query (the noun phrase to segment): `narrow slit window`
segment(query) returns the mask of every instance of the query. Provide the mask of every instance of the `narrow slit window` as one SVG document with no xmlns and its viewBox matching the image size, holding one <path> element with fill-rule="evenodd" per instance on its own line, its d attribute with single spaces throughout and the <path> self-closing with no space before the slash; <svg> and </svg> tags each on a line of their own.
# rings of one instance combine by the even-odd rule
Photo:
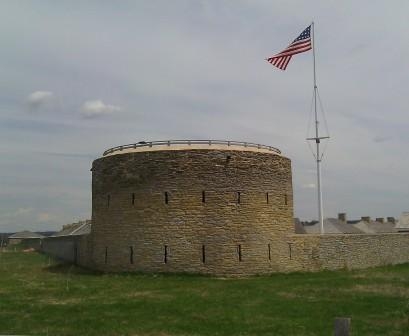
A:
<svg viewBox="0 0 409 336">
<path fill-rule="evenodd" d="M 206 196 L 205 191 L 202 191 L 202 203 L 205 203 L 206 201 Z"/>
<path fill-rule="evenodd" d="M 268 260 L 271 261 L 271 246 L 272 245 L 268 244 Z"/>
<path fill-rule="evenodd" d="M 130 264 L 133 264 L 134 262 L 134 251 L 133 246 L 131 246 L 129 247 L 130 253 Z"/>
<path fill-rule="evenodd" d="M 292 244 L 290 243 L 288 243 L 289 249 L 289 258 L 292 259 Z"/>
<path fill-rule="evenodd" d="M 237 192 L 237 204 L 240 204 L 241 202 L 241 192 Z"/>
<path fill-rule="evenodd" d="M 266 203 L 269 204 L 269 194 L 270 193 L 266 192 Z"/>
<path fill-rule="evenodd" d="M 286 193 L 284 196 L 284 201 L 285 205 L 288 205 L 288 197 Z"/>
<path fill-rule="evenodd" d="M 132 205 L 136 204 L 135 203 L 135 193 L 132 193 Z"/>
<path fill-rule="evenodd" d="M 240 263 L 242 260 L 242 249 L 240 243 L 237 247 L 238 259 Z"/>
<path fill-rule="evenodd" d="M 168 261 L 168 247 L 166 244 L 164 247 L 164 263 L 166 264 Z"/>
<path fill-rule="evenodd" d="M 105 247 L 105 253 L 104 260 L 105 264 L 107 264 L 108 258 L 108 247 Z"/>
<path fill-rule="evenodd" d="M 110 207 L 110 203 L 111 197 L 109 193 L 107 196 L 107 205 L 108 209 Z"/>
<path fill-rule="evenodd" d="M 205 245 L 202 245 L 202 261 L 204 264 L 206 260 L 206 256 L 205 252 L 206 254 Z"/>
<path fill-rule="evenodd" d="M 168 204 L 169 202 L 169 196 L 168 192 L 165 192 L 165 204 Z"/>
</svg>

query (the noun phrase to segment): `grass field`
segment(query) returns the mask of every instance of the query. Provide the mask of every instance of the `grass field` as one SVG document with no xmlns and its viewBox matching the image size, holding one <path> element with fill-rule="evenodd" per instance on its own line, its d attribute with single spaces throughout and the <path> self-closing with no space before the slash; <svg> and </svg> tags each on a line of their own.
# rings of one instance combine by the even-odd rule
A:
<svg viewBox="0 0 409 336">
<path fill-rule="evenodd" d="M 268 277 L 258 277 L 247 279 L 219 279 L 193 275 L 96 274 L 70 265 L 59 264 L 40 254 L 17 251 L 0 253 L 0 334 L 53 335 L 281 335 L 332 335 L 334 318 L 340 316 L 352 318 L 353 335 L 409 335 L 409 264 L 350 272 L 334 272 L 279 274 Z"/>
</svg>

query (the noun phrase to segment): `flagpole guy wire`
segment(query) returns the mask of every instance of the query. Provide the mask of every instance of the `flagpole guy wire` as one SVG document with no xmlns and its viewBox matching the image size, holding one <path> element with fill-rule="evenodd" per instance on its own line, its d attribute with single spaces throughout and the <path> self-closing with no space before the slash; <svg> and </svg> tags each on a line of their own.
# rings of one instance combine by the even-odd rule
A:
<svg viewBox="0 0 409 336">
<path fill-rule="evenodd" d="M 317 187 L 318 209 L 318 214 L 320 226 L 320 234 L 324 234 L 324 220 L 322 194 L 321 169 L 322 156 L 320 153 L 320 143 L 322 139 L 329 139 L 329 136 L 319 137 L 319 124 L 317 108 L 317 95 L 318 87 L 317 89 L 316 70 L 315 43 L 314 28 L 314 21 L 311 25 L 312 31 L 312 35 L 313 57 L 313 71 L 314 89 L 313 98 L 314 106 L 315 128 L 315 137 L 307 138 L 307 140 L 314 140 L 316 144 L 316 151 L 315 156 L 317 168 Z"/>
</svg>

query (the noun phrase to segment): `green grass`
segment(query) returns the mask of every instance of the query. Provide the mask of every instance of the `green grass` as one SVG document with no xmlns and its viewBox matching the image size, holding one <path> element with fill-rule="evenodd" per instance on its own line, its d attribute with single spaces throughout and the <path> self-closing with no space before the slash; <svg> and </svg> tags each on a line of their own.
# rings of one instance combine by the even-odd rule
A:
<svg viewBox="0 0 409 336">
<path fill-rule="evenodd" d="M 40 254 L 23 252 L 18 250 L 0 253 L 0 334 L 55 335 L 277 335 L 332 335 L 334 317 L 352 317 L 353 335 L 409 335 L 409 264 L 350 272 L 331 272 L 278 274 L 267 277 L 257 277 L 246 279 L 221 279 L 190 275 L 97 274 L 74 266 L 59 264 Z"/>
</svg>

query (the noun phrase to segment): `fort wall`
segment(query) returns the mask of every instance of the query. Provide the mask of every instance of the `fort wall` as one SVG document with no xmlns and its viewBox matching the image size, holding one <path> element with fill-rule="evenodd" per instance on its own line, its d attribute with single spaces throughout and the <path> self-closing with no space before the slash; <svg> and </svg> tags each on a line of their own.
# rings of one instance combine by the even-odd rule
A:
<svg viewBox="0 0 409 336">
<path fill-rule="evenodd" d="M 248 245 L 242 244 L 242 261 L 238 260 L 236 245 L 226 245 L 224 255 L 226 259 L 215 258 L 210 264 L 198 263 L 191 258 L 186 260 L 174 259 L 174 255 L 170 252 L 168 269 L 157 267 L 156 272 L 190 272 L 209 274 L 219 276 L 246 276 L 258 274 L 266 274 L 276 272 L 312 272 L 324 270 L 337 270 L 341 269 L 350 270 L 405 263 L 409 263 L 409 233 L 384 233 L 380 234 L 331 234 L 323 235 L 293 234 L 289 235 L 281 242 L 276 245 L 277 251 L 270 255 L 277 260 L 270 260 L 268 251 L 260 243 L 257 250 L 250 250 Z M 87 267 L 95 268 L 91 261 L 92 249 L 90 235 L 77 236 L 51 237 L 42 239 L 42 246 L 39 250 L 52 256 L 65 261 L 72 262 Z M 124 261 L 123 269 L 115 268 L 116 271 L 133 271 L 132 267 L 127 267 Z M 209 258 L 213 258 L 215 250 L 210 249 Z M 196 254 L 197 259 L 201 257 L 197 252 Z M 197 267 L 192 268 L 190 262 Z M 163 262 L 159 256 L 159 263 Z M 156 271 L 149 268 L 149 272 Z"/>
<path fill-rule="evenodd" d="M 384 233 L 380 234 L 333 234 L 319 235 L 297 234 L 288 236 L 288 243 L 291 248 L 292 255 L 285 271 L 317 271 L 325 269 L 329 270 L 344 269 L 361 269 L 370 267 L 399 264 L 409 262 L 409 233 Z"/>
<path fill-rule="evenodd" d="M 91 253 L 90 235 L 80 235 L 76 236 L 74 235 L 72 236 L 64 236 L 48 237 L 41 239 L 41 246 L 30 246 L 57 259 L 87 267 L 91 265 L 90 261 Z"/>
<path fill-rule="evenodd" d="M 151 142 L 146 147 L 137 144 L 122 146 L 106 151 L 103 157 L 94 161 L 92 169 L 92 226 L 90 235 L 49 237 L 42 240 L 42 250 L 56 257 L 98 270 L 112 272 L 183 272 L 208 274 L 216 276 L 245 276 L 283 272 L 356 269 L 409 262 L 409 233 L 355 234 L 295 234 L 293 220 L 293 198 L 290 160 L 281 155 L 280 151 L 271 147 L 256 145 L 242 147 L 239 143 L 228 142 L 227 146 L 220 142 L 215 146 L 209 142 L 200 141 L 196 147 L 179 143 L 173 150 L 170 142 L 160 142 L 160 146 L 155 148 Z"/>
</svg>

